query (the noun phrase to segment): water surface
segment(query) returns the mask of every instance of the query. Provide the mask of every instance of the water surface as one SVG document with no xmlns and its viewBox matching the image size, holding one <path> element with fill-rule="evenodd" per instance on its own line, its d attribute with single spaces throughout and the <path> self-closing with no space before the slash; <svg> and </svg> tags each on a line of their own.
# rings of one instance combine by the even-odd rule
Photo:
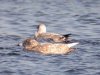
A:
<svg viewBox="0 0 100 75">
<path fill-rule="evenodd" d="M 0 0 L 0 75 L 100 75 L 100 25 L 100 0 Z M 68 55 L 47 55 L 47 56 L 37 53 L 24 51 L 21 47 L 16 46 L 17 43 L 22 41 L 23 40 L 28 37 L 32 37 L 34 34 L 36 30 L 36 26 L 41 23 L 45 23 L 47 27 L 47 31 L 50 32 L 54 32 L 62 34 L 71 33 L 72 33 L 72 35 L 71 39 L 79 41 L 81 43 L 76 47 L 77 49 L 76 50 Z"/>
</svg>

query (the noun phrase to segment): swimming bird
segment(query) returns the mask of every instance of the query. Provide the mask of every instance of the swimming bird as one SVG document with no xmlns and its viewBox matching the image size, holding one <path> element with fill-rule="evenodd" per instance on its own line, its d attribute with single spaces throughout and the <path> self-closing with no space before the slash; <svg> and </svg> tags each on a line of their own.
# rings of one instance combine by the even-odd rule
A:
<svg viewBox="0 0 100 75">
<path fill-rule="evenodd" d="M 23 46 L 25 50 L 38 52 L 43 54 L 47 54 L 45 55 L 50 54 L 66 54 L 72 51 L 72 47 L 78 44 L 78 42 L 74 43 L 65 44 L 57 43 L 59 44 L 53 43 L 55 44 L 51 43 L 40 43 L 35 40 L 36 39 L 29 38 L 23 41 Z"/>
<path fill-rule="evenodd" d="M 68 41 L 68 39 L 71 34 L 61 35 L 59 34 L 46 32 L 46 26 L 44 24 L 40 24 L 37 28 L 37 32 L 35 32 L 35 37 L 36 39 L 40 39 L 40 38 L 52 40 L 54 42 L 64 42 Z"/>
</svg>

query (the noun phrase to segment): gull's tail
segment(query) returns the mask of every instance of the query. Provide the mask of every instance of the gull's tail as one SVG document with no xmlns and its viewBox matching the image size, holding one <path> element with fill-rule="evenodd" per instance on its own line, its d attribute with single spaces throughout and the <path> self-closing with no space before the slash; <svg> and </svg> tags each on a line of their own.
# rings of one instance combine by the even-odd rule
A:
<svg viewBox="0 0 100 75">
<path fill-rule="evenodd" d="M 67 44 L 69 48 L 70 48 L 80 43 L 78 42 L 74 43 L 71 43 Z"/>
<path fill-rule="evenodd" d="M 66 35 L 62 35 L 66 38 L 71 37 L 69 36 L 73 34 L 64 34 Z"/>
</svg>

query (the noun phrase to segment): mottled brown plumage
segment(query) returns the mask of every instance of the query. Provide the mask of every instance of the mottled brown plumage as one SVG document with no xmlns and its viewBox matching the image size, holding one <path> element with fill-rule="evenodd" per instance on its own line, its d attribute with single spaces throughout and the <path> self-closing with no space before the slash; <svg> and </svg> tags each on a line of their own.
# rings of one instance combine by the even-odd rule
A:
<svg viewBox="0 0 100 75">
<path fill-rule="evenodd" d="M 38 39 L 42 39 L 40 38 L 46 39 L 50 39 L 55 42 L 64 42 L 68 41 L 69 37 L 71 34 L 62 35 L 54 33 L 50 33 L 46 32 L 46 26 L 44 24 L 40 24 L 38 27 L 37 33 L 36 31 L 35 34 L 35 38 Z"/>
<path fill-rule="evenodd" d="M 71 46 L 71 44 L 59 44 L 45 43 L 41 44 L 35 40 L 30 38 L 26 39 L 23 43 L 24 50 L 25 49 L 29 51 L 34 51 L 39 52 L 45 54 L 66 54 L 70 52 L 71 51 L 71 47 L 79 43 L 73 43 L 75 44 Z"/>
</svg>

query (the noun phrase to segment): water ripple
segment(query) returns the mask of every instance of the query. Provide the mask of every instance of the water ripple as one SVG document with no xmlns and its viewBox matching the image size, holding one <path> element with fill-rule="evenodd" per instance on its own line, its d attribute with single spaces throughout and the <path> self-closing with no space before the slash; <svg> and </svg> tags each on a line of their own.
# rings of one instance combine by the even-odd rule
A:
<svg viewBox="0 0 100 75">
<path fill-rule="evenodd" d="M 76 20 L 79 21 L 79 22 L 84 24 L 88 24 L 99 25 L 100 24 L 99 20 L 99 16 L 98 13 L 89 13 L 84 15 L 78 16 L 80 17 Z"/>
<path fill-rule="evenodd" d="M 0 50 L 0 75 L 48 75 L 46 74 L 55 75 L 67 75 L 65 74 L 72 75 L 100 75 L 100 35 L 99 37 L 100 31 L 100 6 L 100 0 L 0 0 Z M 45 23 L 47 26 L 47 31 L 59 33 L 63 34 L 66 33 L 72 33 L 72 42 L 80 42 L 80 44 L 76 46 L 76 47 L 75 51 L 67 55 L 43 55 L 39 53 L 31 52 L 23 50 L 21 47 L 16 46 L 18 43 L 22 41 L 27 37 L 33 36 L 33 35 L 36 30 L 36 26 L 41 23 Z"/>
</svg>

